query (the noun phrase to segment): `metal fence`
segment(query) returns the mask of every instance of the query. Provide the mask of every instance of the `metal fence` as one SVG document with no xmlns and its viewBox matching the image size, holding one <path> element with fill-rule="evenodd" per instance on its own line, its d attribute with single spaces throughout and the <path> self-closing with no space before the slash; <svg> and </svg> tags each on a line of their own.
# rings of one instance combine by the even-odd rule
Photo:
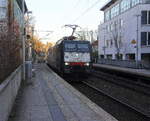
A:
<svg viewBox="0 0 150 121">
<path fill-rule="evenodd" d="M 99 64 L 103 64 L 115 66 L 123 67 L 127 68 L 131 68 L 138 69 L 136 68 L 141 69 L 150 69 L 150 64 L 147 63 L 143 61 L 139 61 L 137 62 L 133 60 L 118 60 L 104 59 L 99 59 L 98 62 Z"/>
</svg>

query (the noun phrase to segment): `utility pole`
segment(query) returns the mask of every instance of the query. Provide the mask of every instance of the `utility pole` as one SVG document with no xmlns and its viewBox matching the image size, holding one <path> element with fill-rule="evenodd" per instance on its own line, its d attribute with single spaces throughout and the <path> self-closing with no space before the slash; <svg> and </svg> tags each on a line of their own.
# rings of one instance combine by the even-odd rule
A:
<svg viewBox="0 0 150 121">
<path fill-rule="evenodd" d="M 137 19 L 137 35 L 136 48 L 136 66 L 138 69 L 138 62 L 139 58 L 138 60 L 139 50 L 139 17 L 142 15 L 135 15 Z"/>
<path fill-rule="evenodd" d="M 32 33 L 32 41 L 34 38 L 34 27 L 32 25 L 32 31 L 31 29 Z"/>
</svg>

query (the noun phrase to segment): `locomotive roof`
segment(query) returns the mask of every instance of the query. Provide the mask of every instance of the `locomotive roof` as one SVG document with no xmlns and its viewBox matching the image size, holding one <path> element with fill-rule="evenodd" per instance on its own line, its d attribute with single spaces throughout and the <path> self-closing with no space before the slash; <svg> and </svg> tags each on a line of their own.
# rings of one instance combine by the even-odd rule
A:
<svg viewBox="0 0 150 121">
<path fill-rule="evenodd" d="M 64 40 L 61 42 L 82 42 L 89 43 L 89 41 L 85 40 Z"/>
<path fill-rule="evenodd" d="M 57 45 L 67 42 L 71 43 L 72 41 L 72 43 L 76 42 L 83 43 L 91 43 L 89 41 L 85 40 L 60 40 L 55 44 Z"/>
</svg>

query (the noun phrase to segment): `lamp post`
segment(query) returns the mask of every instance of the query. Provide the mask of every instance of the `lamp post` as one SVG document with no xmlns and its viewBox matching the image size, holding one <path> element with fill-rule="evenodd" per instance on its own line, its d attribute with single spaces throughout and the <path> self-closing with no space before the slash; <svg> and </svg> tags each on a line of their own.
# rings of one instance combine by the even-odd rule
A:
<svg viewBox="0 0 150 121">
<path fill-rule="evenodd" d="M 30 21 L 30 16 L 28 15 L 32 14 L 32 11 L 27 11 L 27 23 L 26 21 L 27 29 L 27 33 L 29 33 Z"/>
<path fill-rule="evenodd" d="M 25 21 L 24 17 L 25 9 L 25 0 L 22 0 L 22 7 L 23 21 L 22 19 L 23 22 L 22 27 L 23 25 L 22 29 L 23 27 L 22 32 L 22 51 L 23 63 L 22 61 L 23 65 L 23 69 L 22 76 L 23 81 L 25 81 Z"/>
<path fill-rule="evenodd" d="M 27 59 L 28 61 L 32 61 L 32 44 L 28 41 L 27 45 L 28 44 L 27 48 L 28 46 L 27 50 L 28 48 L 28 55 Z M 27 11 L 27 34 L 29 34 L 29 29 L 30 25 L 29 21 L 30 23 L 29 18 L 30 20 L 29 14 L 32 14 L 32 11 Z M 33 36 L 32 34 L 32 38 L 33 40 Z M 30 37 L 29 39 L 31 39 Z"/>
<path fill-rule="evenodd" d="M 138 14 L 134 16 L 137 18 L 137 35 L 136 48 L 136 66 L 138 69 L 138 62 L 139 48 L 139 17 L 142 15 Z"/>
</svg>

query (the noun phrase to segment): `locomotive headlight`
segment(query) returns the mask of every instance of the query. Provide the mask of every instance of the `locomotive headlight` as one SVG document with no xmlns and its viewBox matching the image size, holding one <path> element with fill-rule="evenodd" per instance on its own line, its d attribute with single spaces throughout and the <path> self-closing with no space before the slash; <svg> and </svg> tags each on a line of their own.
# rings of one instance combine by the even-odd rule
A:
<svg viewBox="0 0 150 121">
<path fill-rule="evenodd" d="M 66 62 L 65 64 L 66 66 L 70 64 Z"/>
<path fill-rule="evenodd" d="M 85 63 L 86 67 L 87 66 L 91 65 L 89 63 Z"/>
<path fill-rule="evenodd" d="M 77 53 L 76 56 L 77 57 L 80 55 Z"/>
</svg>

